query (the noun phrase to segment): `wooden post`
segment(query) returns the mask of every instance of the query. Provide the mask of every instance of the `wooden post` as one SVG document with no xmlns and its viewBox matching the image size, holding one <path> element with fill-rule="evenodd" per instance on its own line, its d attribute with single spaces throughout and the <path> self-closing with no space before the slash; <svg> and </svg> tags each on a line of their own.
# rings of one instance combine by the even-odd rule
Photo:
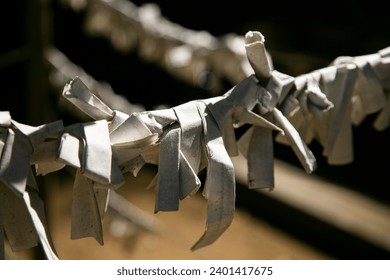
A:
<svg viewBox="0 0 390 280">
<path fill-rule="evenodd" d="M 26 67 L 26 79 L 27 83 L 25 104 L 27 124 L 36 126 L 56 120 L 56 112 L 50 102 L 48 78 L 48 69 L 45 64 L 44 52 L 45 48 L 51 44 L 52 38 L 52 30 L 50 6 L 50 0 L 25 0 L 25 5 L 27 13 L 26 31 L 27 43 L 29 51 L 29 56 Z M 47 206 L 48 195 L 45 190 L 47 178 L 40 176 L 36 177 L 38 185 L 40 188 L 40 196 L 44 202 L 44 205 Z M 33 258 L 36 259 L 47 259 L 41 246 L 37 246 Z"/>
</svg>

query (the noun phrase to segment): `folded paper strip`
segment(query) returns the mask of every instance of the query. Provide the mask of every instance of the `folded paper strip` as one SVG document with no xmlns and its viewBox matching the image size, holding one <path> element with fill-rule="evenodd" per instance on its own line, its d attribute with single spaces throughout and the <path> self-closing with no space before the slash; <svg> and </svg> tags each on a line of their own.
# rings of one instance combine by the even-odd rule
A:
<svg viewBox="0 0 390 280">
<path fill-rule="evenodd" d="M 92 118 L 91 122 L 74 124 L 66 127 L 59 121 L 35 127 L 21 124 L 11 119 L 9 112 L 0 112 L 0 180 L 0 239 L 4 238 L 5 232 L 14 250 L 30 248 L 41 242 L 48 259 L 58 259 L 52 244 L 44 212 L 31 166 L 35 167 L 35 175 L 45 175 L 69 165 L 77 169 L 73 189 L 71 238 L 94 237 L 100 244 L 104 244 L 102 222 L 107 207 L 110 193 L 123 185 L 125 173 L 130 172 L 135 176 L 145 164 L 158 165 L 158 171 L 151 184 L 155 189 L 155 212 L 179 210 L 180 200 L 193 195 L 201 188 L 200 171 L 206 170 L 206 178 L 202 193 L 207 200 L 207 212 L 205 232 L 191 249 L 196 250 L 213 243 L 226 231 L 232 222 L 235 210 L 235 183 L 234 170 L 231 158 L 241 153 L 248 161 L 248 187 L 273 190 L 274 186 L 273 161 L 273 140 L 290 145 L 307 173 L 314 172 L 317 161 L 307 145 L 315 138 L 324 146 L 323 152 L 331 164 L 344 164 L 353 161 L 351 126 L 360 122 L 367 114 L 378 113 L 375 128 L 382 130 L 389 126 L 389 73 L 390 69 L 389 50 L 385 49 L 375 54 L 356 58 L 346 57 L 336 59 L 330 66 L 294 78 L 272 69 L 270 58 L 265 48 L 263 34 L 249 31 L 244 38 L 248 60 L 253 69 L 253 74 L 244 79 L 223 95 L 207 99 L 191 101 L 169 109 L 136 112 L 129 114 L 110 108 L 88 89 L 77 76 L 64 86 L 63 96 L 82 112 Z M 250 127 L 238 138 L 234 130 L 244 125 Z"/>
</svg>

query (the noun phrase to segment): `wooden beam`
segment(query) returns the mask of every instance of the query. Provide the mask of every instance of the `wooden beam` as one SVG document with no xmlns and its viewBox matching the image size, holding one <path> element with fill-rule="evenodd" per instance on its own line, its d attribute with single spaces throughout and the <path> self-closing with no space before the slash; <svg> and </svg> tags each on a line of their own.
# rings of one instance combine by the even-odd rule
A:
<svg viewBox="0 0 390 280">
<path fill-rule="evenodd" d="M 273 199 L 303 212 L 313 217 L 334 227 L 366 241 L 389 252 L 390 254 L 390 207 L 349 188 L 329 182 L 314 174 L 307 174 L 304 170 L 283 161 L 275 159 L 275 188 L 273 191 L 261 190 L 253 190 Z M 245 158 L 242 155 L 232 158 L 235 169 L 237 183 L 242 184 L 247 186 L 247 167 Z"/>
</svg>

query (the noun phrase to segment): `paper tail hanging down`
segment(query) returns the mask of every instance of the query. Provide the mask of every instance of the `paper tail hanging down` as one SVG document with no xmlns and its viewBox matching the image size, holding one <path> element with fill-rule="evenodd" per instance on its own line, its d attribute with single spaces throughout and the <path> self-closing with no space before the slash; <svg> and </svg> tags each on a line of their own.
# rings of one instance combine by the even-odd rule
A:
<svg viewBox="0 0 390 280">
<path fill-rule="evenodd" d="M 331 163 L 343 164 L 352 160 L 349 125 L 356 123 L 369 113 L 379 112 L 375 127 L 385 129 L 389 124 L 389 66 L 386 49 L 374 55 L 336 60 L 331 66 L 294 78 L 272 69 L 264 44 L 264 38 L 260 32 L 247 32 L 245 39 L 247 56 L 254 73 L 243 80 L 222 96 L 193 101 L 168 109 L 132 113 L 128 114 L 110 108 L 92 93 L 78 77 L 66 84 L 62 95 L 94 121 L 66 126 L 60 121 L 36 127 L 20 124 L 12 120 L 8 112 L 0 113 L 1 141 L 0 179 L 2 183 L 0 201 L 0 238 L 4 238 L 3 227 L 14 250 L 30 248 L 41 242 L 49 259 L 57 259 L 49 234 L 42 205 L 30 166 L 34 165 L 37 175 L 45 175 L 69 165 L 77 169 L 73 190 L 71 238 L 93 237 L 103 245 L 102 219 L 106 211 L 109 193 L 122 186 L 125 172 L 130 172 L 135 176 L 146 163 L 158 165 L 158 172 L 151 184 L 156 190 L 155 212 L 164 211 L 177 211 L 181 200 L 196 193 L 200 187 L 199 171 L 206 169 L 207 173 L 203 194 L 208 203 L 205 232 L 191 249 L 195 250 L 211 244 L 219 238 L 231 224 L 235 209 L 235 182 L 233 166 L 230 158 L 241 153 L 247 158 L 249 188 L 274 189 L 273 159 L 273 136 L 277 133 L 276 139 L 291 146 L 307 173 L 313 172 L 316 167 L 315 157 L 306 145 L 316 137 L 324 147 L 324 153 Z M 235 129 L 249 123 L 249 129 L 237 140 L 235 134 Z"/>
</svg>

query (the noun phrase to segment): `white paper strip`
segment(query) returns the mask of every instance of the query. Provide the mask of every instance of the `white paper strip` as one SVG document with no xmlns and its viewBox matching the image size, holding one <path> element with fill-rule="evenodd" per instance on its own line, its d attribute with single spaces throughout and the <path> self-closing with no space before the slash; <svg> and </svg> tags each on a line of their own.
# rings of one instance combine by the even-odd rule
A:
<svg viewBox="0 0 390 280">
<path fill-rule="evenodd" d="M 103 237 L 102 223 L 98 203 L 95 194 L 93 181 L 83 176 L 79 170 L 77 169 L 73 188 L 72 205 L 71 230 L 71 239 L 78 239 L 88 237 L 93 237 L 102 245 L 104 244 Z"/>
<path fill-rule="evenodd" d="M 269 56 L 266 50 L 264 45 L 265 39 L 261 33 L 257 31 L 250 31 L 245 34 L 245 46 L 248 60 L 253 69 L 256 76 L 261 79 L 267 79 L 271 77 L 272 68 L 269 62 L 268 56 Z"/>
<path fill-rule="evenodd" d="M 180 125 L 176 123 L 166 129 L 161 137 L 160 154 L 158 168 L 158 183 L 156 193 L 155 214 L 159 211 L 177 211 L 179 208 L 179 200 L 180 180 L 179 176 L 180 160 Z"/>
<path fill-rule="evenodd" d="M 257 126 L 254 127 L 249 145 L 249 151 L 247 155 L 248 175 L 248 180 L 249 188 L 258 188 L 262 189 L 267 188 L 271 190 L 274 188 L 274 165 L 273 142 L 273 131 L 269 129 Z M 273 116 L 270 114 L 269 118 Z"/>
<path fill-rule="evenodd" d="M 173 108 L 179 122 L 181 130 L 180 153 L 181 151 L 180 164 L 180 198 L 182 199 L 189 195 L 196 193 L 199 188 L 201 183 L 197 175 L 199 171 L 202 152 L 201 135 L 202 137 L 202 124 L 197 107 L 196 102 L 190 102 Z"/>
<path fill-rule="evenodd" d="M 204 233 L 200 239 L 193 245 L 192 250 L 196 250 L 211 244 L 217 240 L 230 225 L 233 219 L 235 208 L 235 182 L 233 165 L 225 148 L 224 148 L 222 136 L 218 126 L 214 118 L 206 108 L 205 104 L 198 102 L 199 113 L 202 118 L 205 141 L 205 149 L 208 161 L 207 172 L 207 176 L 204 189 L 204 195 L 208 202 L 206 228 Z"/>
<path fill-rule="evenodd" d="M 327 157 L 329 164 L 346 164 L 353 161 L 353 148 L 352 133 L 351 110 L 352 110 L 351 101 L 354 86 L 357 76 L 358 70 L 356 66 L 352 64 L 338 67 L 335 79 L 330 83 L 324 84 L 324 88 L 328 98 L 334 105 L 334 109 L 329 111 L 328 126 L 328 134 L 324 147 L 323 154 Z"/>
<path fill-rule="evenodd" d="M 57 160 L 57 152 L 60 145 L 60 141 L 56 139 L 52 140 L 46 141 L 42 143 L 35 149 L 31 159 L 31 164 L 35 164 L 36 170 L 36 174 L 44 176 L 48 174 L 59 170 L 65 167 L 65 164 Z"/>
<path fill-rule="evenodd" d="M 84 149 L 82 166 L 81 170 L 84 176 L 102 184 L 106 184 L 119 185 L 124 183 L 124 179 L 118 167 L 113 163 L 110 139 L 106 120 L 102 120 L 83 124 L 86 145 Z"/>
<path fill-rule="evenodd" d="M 89 90 L 85 85 L 79 78 L 80 77 L 76 77 L 66 85 L 63 90 L 63 96 L 72 103 L 78 108 L 93 119 L 97 120 L 104 119 L 108 121 L 113 118 L 113 111 L 98 98 L 93 94 Z"/>
<path fill-rule="evenodd" d="M 17 251 L 29 249 L 34 247 L 38 245 L 39 240 L 35 230 L 32 221 L 28 212 L 22 196 L 17 196 L 6 186 L 0 184 L 0 205 L 2 216 L 2 222 L 6 236 L 13 251 Z"/>
<path fill-rule="evenodd" d="M 50 260 L 57 260 L 58 256 L 54 250 L 54 246 L 51 239 L 49 232 L 49 228 L 46 221 L 43 202 L 38 195 L 36 191 L 32 190 L 24 193 L 23 198 L 29 214 L 34 225 L 34 228 L 39 239 L 46 256 Z"/>
<path fill-rule="evenodd" d="M 0 165 L 0 180 L 9 187 L 16 193 L 21 197 L 25 191 L 27 181 L 27 177 L 29 172 L 30 166 L 30 160 L 33 150 L 31 144 L 26 136 L 19 132 L 8 128 L 8 136 L 4 146 L 1 160 Z"/>
<path fill-rule="evenodd" d="M 81 168 L 81 158 L 83 153 L 84 147 L 84 142 L 75 137 L 68 133 L 64 133 L 61 138 L 59 147 L 58 148 L 56 156 L 58 161 L 62 162 L 67 165 L 77 168 Z"/>
<path fill-rule="evenodd" d="M 273 114 L 276 120 L 284 131 L 288 142 L 297 156 L 304 168 L 307 173 L 311 173 L 315 170 L 317 166 L 316 164 L 316 160 L 313 154 L 302 139 L 294 127 L 290 123 L 287 119 L 280 111 L 275 108 L 273 111 Z"/>
</svg>

